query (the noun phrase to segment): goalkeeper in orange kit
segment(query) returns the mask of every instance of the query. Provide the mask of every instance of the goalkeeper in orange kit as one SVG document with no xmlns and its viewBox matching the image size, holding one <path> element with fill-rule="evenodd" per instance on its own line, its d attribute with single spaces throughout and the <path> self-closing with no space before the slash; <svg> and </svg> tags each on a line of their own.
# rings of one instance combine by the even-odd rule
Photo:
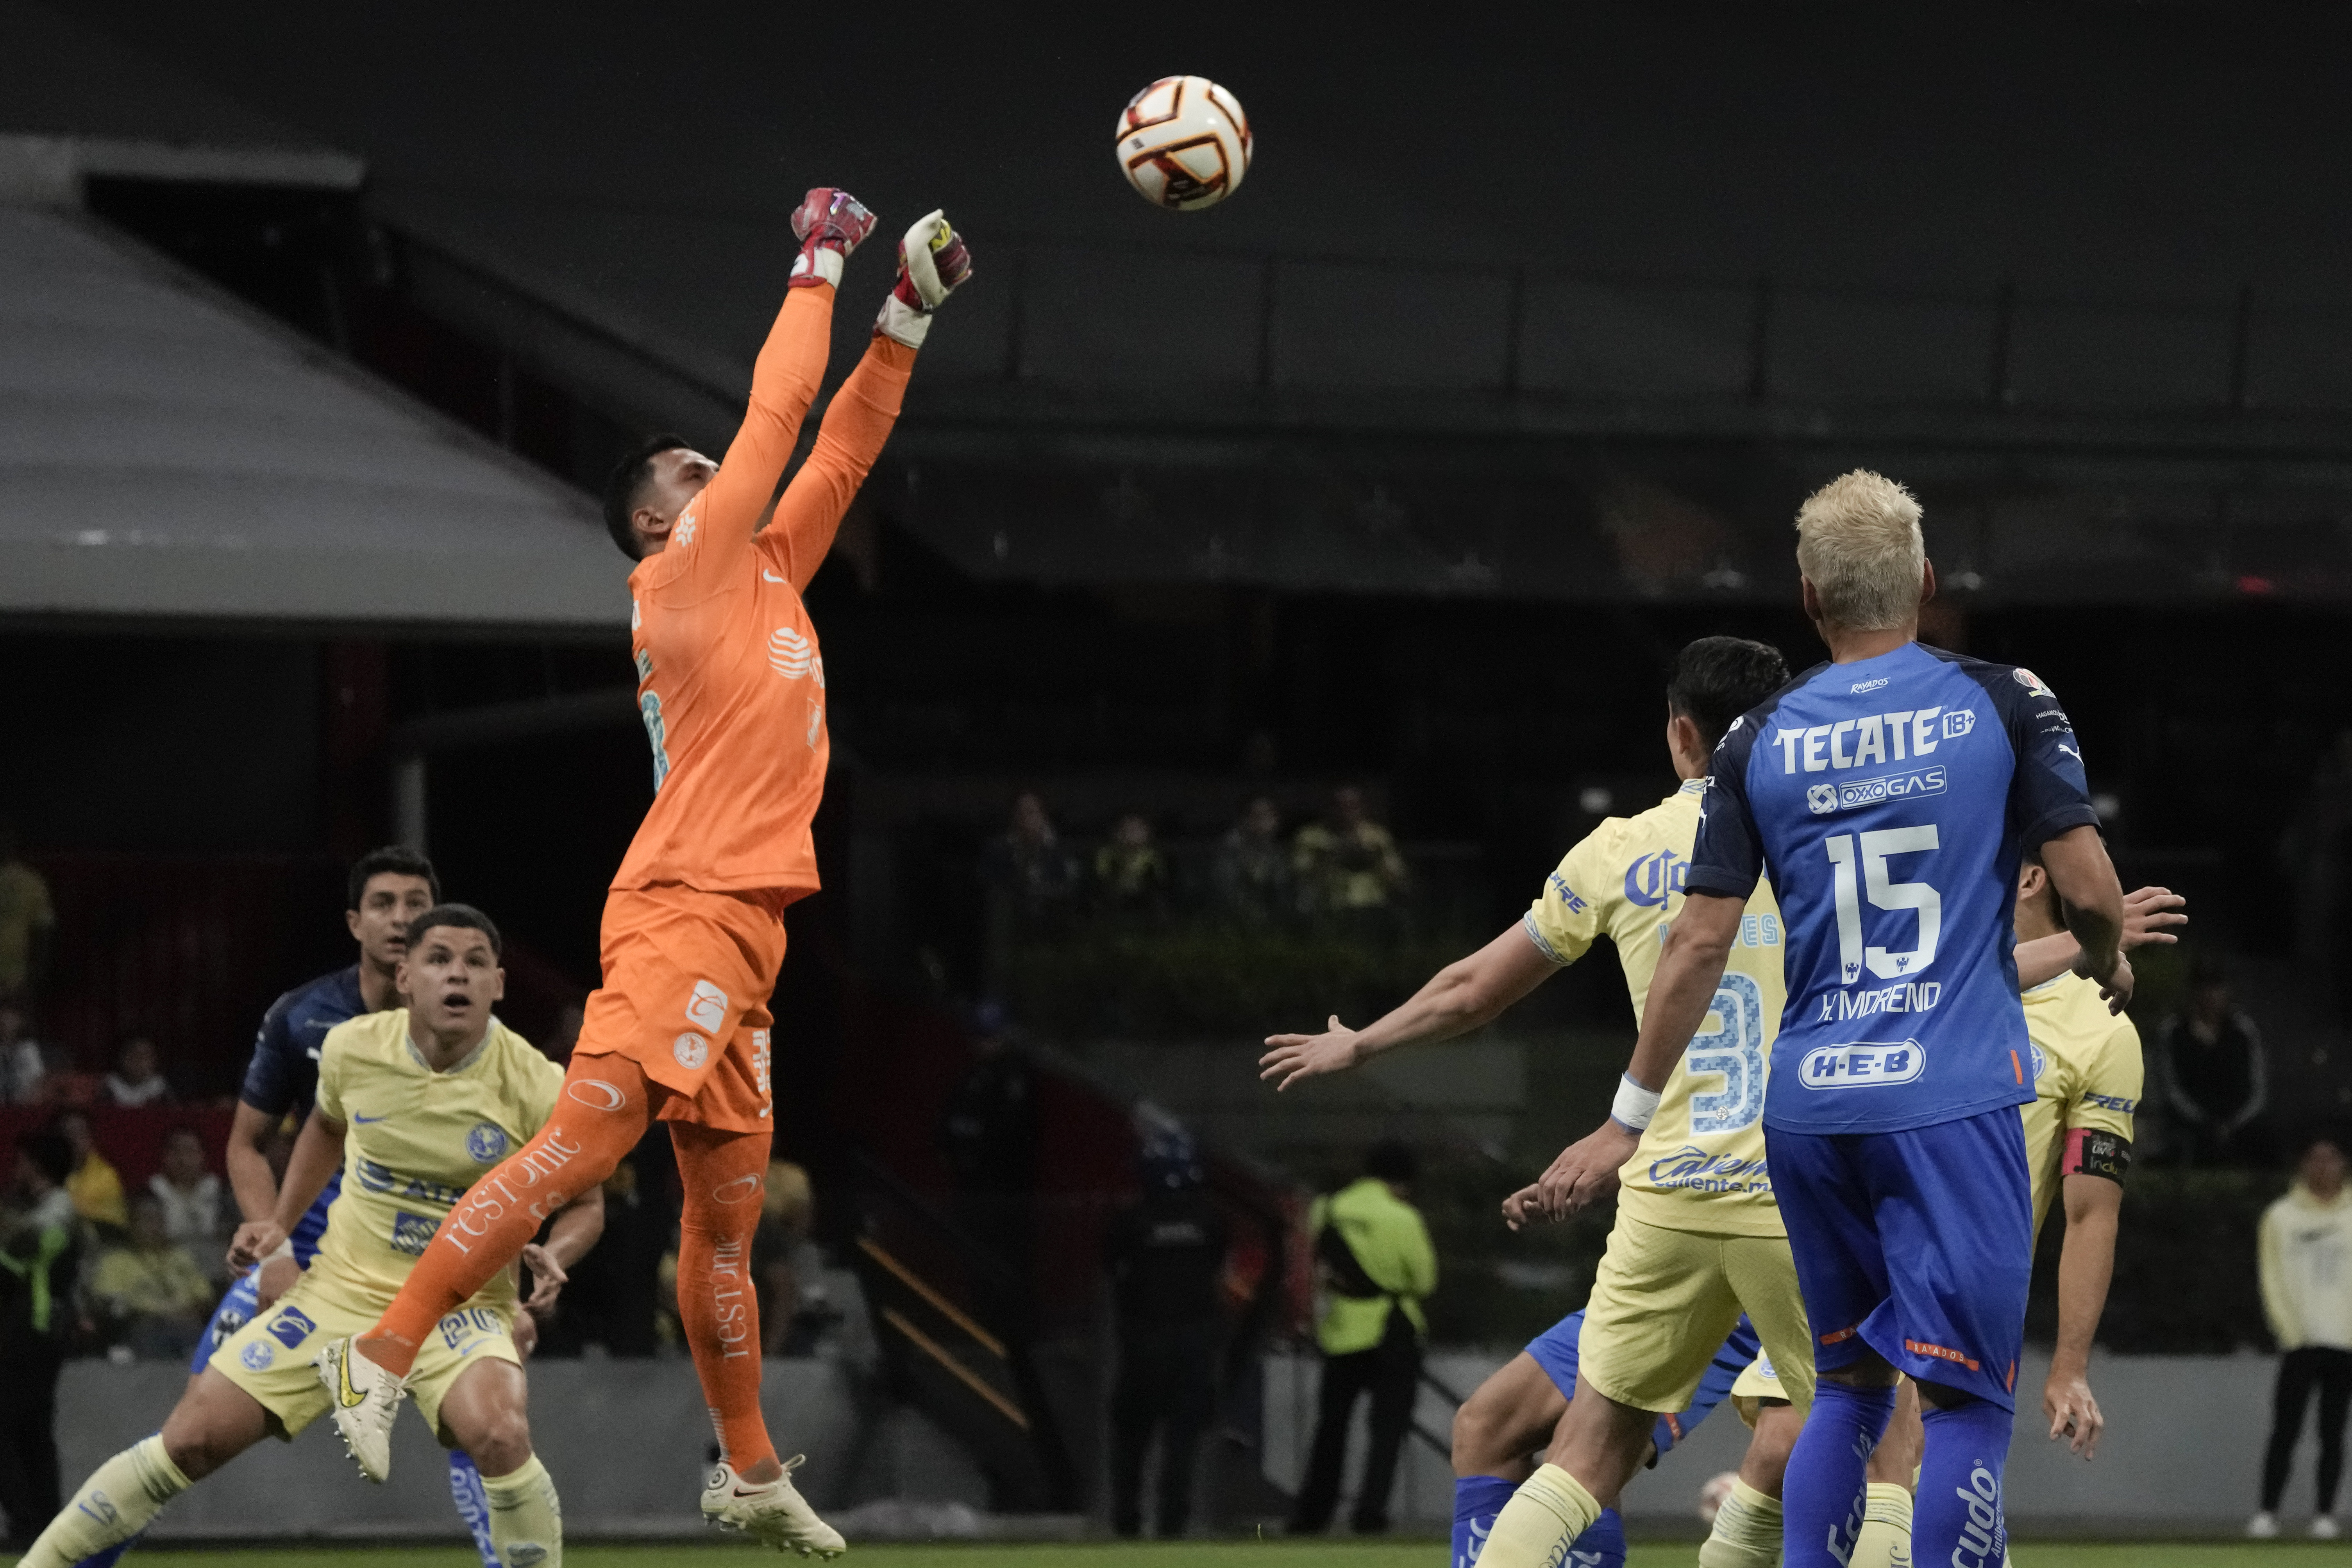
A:
<svg viewBox="0 0 2352 1568">
<path fill-rule="evenodd" d="M 898 276 L 865 355 L 832 400 L 808 460 L 778 497 L 777 485 L 825 367 L 835 292 L 845 260 L 876 222 L 845 191 L 813 189 L 792 220 L 803 244 L 782 308 L 756 364 L 749 410 L 721 463 L 672 437 L 651 439 L 616 470 L 606 496 L 606 523 L 635 565 L 629 577 L 638 701 L 652 748 L 656 796 L 607 896 L 602 931 L 603 986 L 593 994 L 553 1119 L 452 1208 L 391 1307 L 370 1332 L 328 1344 L 318 1360 L 338 1427 L 364 1474 L 380 1480 L 389 1469 L 389 1431 L 419 1347 L 441 1318 L 521 1253 L 548 1213 L 605 1179 L 656 1117 L 670 1122 L 683 1191 L 678 1279 L 679 1312 L 722 1449 L 701 1506 L 710 1521 L 803 1553 L 835 1554 L 845 1544 L 798 1494 L 761 1417 L 759 1321 L 749 1264 L 772 1128 L 769 997 L 785 952 L 783 909 L 819 886 L 811 833 L 829 757 L 824 661 L 802 595 L 891 428 L 932 311 L 971 271 L 967 249 L 939 212 L 919 220 L 900 242 Z"/>
</svg>

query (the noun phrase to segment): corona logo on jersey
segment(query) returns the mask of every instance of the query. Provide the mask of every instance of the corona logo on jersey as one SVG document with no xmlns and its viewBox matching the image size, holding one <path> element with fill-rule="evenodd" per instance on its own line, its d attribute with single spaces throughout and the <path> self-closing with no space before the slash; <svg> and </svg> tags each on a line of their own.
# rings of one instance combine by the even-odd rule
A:
<svg viewBox="0 0 2352 1568">
<path fill-rule="evenodd" d="M 1661 907 L 1673 895 L 1684 891 L 1689 870 L 1689 861 L 1670 850 L 1663 849 L 1636 859 L 1628 866 L 1623 881 L 1624 895 L 1631 903 L 1644 907 Z"/>
</svg>

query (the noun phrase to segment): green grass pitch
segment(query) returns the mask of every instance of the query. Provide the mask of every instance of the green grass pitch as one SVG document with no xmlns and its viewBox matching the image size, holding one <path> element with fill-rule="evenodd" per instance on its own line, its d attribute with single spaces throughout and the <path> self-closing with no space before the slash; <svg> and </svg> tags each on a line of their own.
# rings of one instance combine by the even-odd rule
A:
<svg viewBox="0 0 2352 1568">
<path fill-rule="evenodd" d="M 852 1550 L 841 1568 L 1442 1568 L 1445 1547 L 1434 1540 L 1360 1542 L 1341 1538 L 1321 1542 L 1236 1542 L 1149 1543 L 868 1545 Z M 2017 1568 L 2352 1568 L 2352 1543 L 2321 1545 L 2304 1542 L 2086 1543 L 2027 1542 L 2013 1549 Z M 140 1554 L 163 1568 L 464 1568 L 479 1563 L 471 1548 L 454 1542 L 448 1547 L 278 1547 L 228 1551 L 152 1550 Z M 696 1568 L 722 1568 L 722 1563 L 798 1563 L 740 1544 L 601 1545 L 583 1543 L 566 1550 L 567 1568 L 669 1568 L 683 1562 Z M 1696 1544 L 1634 1544 L 1628 1568 L 1696 1568 Z"/>
</svg>

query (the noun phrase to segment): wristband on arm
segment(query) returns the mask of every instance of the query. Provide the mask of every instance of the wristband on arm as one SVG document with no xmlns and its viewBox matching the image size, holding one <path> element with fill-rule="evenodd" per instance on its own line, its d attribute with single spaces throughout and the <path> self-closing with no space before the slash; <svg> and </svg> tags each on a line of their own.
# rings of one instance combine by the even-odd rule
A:
<svg viewBox="0 0 2352 1568">
<path fill-rule="evenodd" d="M 1661 1099 L 1661 1091 L 1644 1088 L 1626 1073 L 1621 1079 L 1612 1106 L 1612 1118 L 1626 1128 L 1637 1133 L 1646 1130 L 1654 1117 Z"/>
</svg>

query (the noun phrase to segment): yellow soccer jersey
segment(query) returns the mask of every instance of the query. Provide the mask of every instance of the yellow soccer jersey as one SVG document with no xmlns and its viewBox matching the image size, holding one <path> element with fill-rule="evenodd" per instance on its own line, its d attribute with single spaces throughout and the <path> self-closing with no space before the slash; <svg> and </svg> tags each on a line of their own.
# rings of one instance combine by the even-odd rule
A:
<svg viewBox="0 0 2352 1568">
<path fill-rule="evenodd" d="M 2036 1236 L 2061 1185 L 2060 1170 L 2067 1134 L 2077 1129 L 2113 1133 L 2127 1141 L 2133 1136 L 2134 1113 L 2143 1092 L 2142 1042 L 2129 1018 L 2110 1014 L 2095 983 L 2067 973 L 2024 993 L 2021 999 L 2032 1047 L 2036 1099 L 2022 1109 Z"/>
<path fill-rule="evenodd" d="M 563 1077 L 562 1069 L 496 1019 L 474 1054 L 446 1072 L 432 1071 L 408 1038 L 408 1012 L 394 1009 L 356 1017 L 329 1031 L 322 1047 L 317 1096 L 318 1110 L 346 1126 L 344 1171 L 314 1268 L 327 1268 L 341 1284 L 392 1300 L 447 1213 L 478 1178 L 532 1137 L 551 1116 Z M 510 1310 L 515 1289 L 511 1271 L 501 1271 L 474 1300 L 482 1304 Z"/>
<path fill-rule="evenodd" d="M 1784 1236 L 1769 1179 L 1762 1124 L 1767 1065 L 1785 1003 L 1780 920 L 1770 886 L 1760 880 L 1750 897 L 1710 1015 L 1664 1085 L 1660 1104 L 1633 1156 L 1621 1171 L 1621 1210 L 1656 1226 L 1721 1234 Z M 1692 780 L 1657 805 L 1633 817 L 1607 819 L 1565 857 L 1524 919 L 1529 938 L 1558 964 L 1571 963 L 1604 933 L 1615 943 L 1637 1018 L 1642 1015 L 1668 924 L 1680 909 L 1699 816 L 1701 781 Z"/>
</svg>

